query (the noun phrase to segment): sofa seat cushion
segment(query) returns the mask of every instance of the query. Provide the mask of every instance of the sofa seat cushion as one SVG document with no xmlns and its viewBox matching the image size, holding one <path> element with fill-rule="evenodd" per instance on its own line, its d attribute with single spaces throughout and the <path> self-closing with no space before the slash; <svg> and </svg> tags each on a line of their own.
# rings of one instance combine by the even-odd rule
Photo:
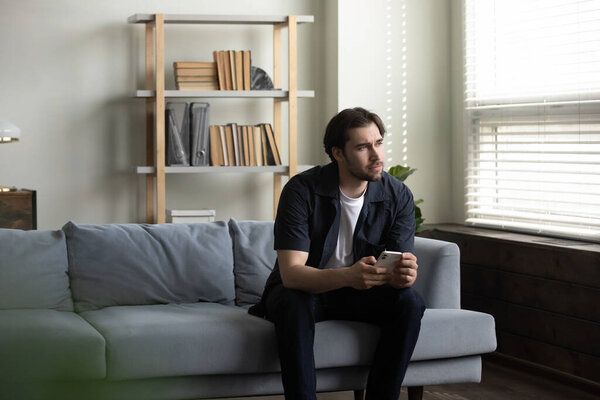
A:
<svg viewBox="0 0 600 400">
<path fill-rule="evenodd" d="M 459 309 L 427 309 L 423 317 L 421 330 L 411 361 L 432 360 L 443 358 L 449 358 L 483 354 L 494 351 L 496 346 L 495 322 L 491 315 L 479 312 Z"/>
<path fill-rule="evenodd" d="M 74 311 L 69 287 L 68 264 L 65 236 L 62 231 L 27 231 L 7 229 L 0 229 L 0 309 L 40 309 L 45 308 L 63 311 Z"/>
<path fill-rule="evenodd" d="M 44 309 L 24 309 L 22 310 L 0 310 L 0 380 L 60 380 L 103 379 L 105 375 L 105 340 L 89 323 L 75 313 Z"/>
<path fill-rule="evenodd" d="M 250 315 L 243 308 L 209 303 L 141 306 L 119 306 L 81 313 L 107 340 L 107 378 L 113 380 L 120 380 L 193 375 L 261 373 L 280 371 L 273 323 Z M 494 350 L 495 344 L 493 321 L 484 314 L 461 310 L 427 310 L 423 320 L 422 331 L 413 360 L 439 359 L 477 354 Z M 379 328 L 365 323 L 344 321 L 324 321 L 317 324 L 315 335 L 315 361 L 317 369 L 370 364 L 379 334 Z"/>
<path fill-rule="evenodd" d="M 161 224 L 157 225 L 135 224 L 81 225 L 69 222 L 63 228 L 66 234 L 71 285 L 76 311 L 81 312 L 112 306 L 127 305 L 142 305 L 176 303 L 191 303 L 199 301 L 207 301 L 228 304 L 233 304 L 235 297 L 232 244 L 227 224 L 222 222 L 187 224 Z"/>
<path fill-rule="evenodd" d="M 469 356 L 495 351 L 496 343 L 494 319 L 490 315 L 478 312 L 456 309 L 426 309 L 422 322 L 420 334 L 411 361 L 420 361 Z M 315 334 L 315 362 L 318 368 L 328 368 L 357 365 L 370 365 L 375 350 L 379 335 L 379 328 L 367 323 L 344 321 L 325 321 L 317 324 Z"/>
<path fill-rule="evenodd" d="M 248 315 L 245 309 L 213 303 L 192 303 L 184 304 L 125 306 L 109 307 L 99 310 L 83 312 L 81 316 L 91 323 L 105 338 L 107 343 L 107 377 L 111 380 L 119 380 L 194 375 L 261 372 L 265 370 L 277 371 L 279 363 L 274 345 L 275 341 L 273 326 L 270 322 Z"/>
</svg>

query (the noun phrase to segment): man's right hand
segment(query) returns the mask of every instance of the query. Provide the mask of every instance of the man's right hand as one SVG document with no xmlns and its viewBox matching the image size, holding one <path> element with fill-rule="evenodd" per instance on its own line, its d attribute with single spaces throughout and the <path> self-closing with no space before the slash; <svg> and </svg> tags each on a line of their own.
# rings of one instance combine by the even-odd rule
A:
<svg viewBox="0 0 600 400">
<path fill-rule="evenodd" d="M 364 257 L 348 268 L 347 272 L 348 274 L 348 285 L 356 289 L 363 290 L 369 289 L 375 286 L 379 286 L 389 282 L 392 276 L 386 267 L 375 267 L 376 259 L 372 255 L 367 257 Z"/>
</svg>

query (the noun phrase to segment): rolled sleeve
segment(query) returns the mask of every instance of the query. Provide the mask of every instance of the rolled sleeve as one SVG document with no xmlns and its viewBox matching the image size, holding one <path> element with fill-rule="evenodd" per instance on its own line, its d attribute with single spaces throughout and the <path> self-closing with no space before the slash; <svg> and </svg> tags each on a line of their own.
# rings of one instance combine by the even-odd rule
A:
<svg viewBox="0 0 600 400">
<path fill-rule="evenodd" d="M 278 207 L 274 230 L 274 250 L 293 250 L 309 252 L 310 246 L 309 218 L 310 210 L 310 204 L 308 200 L 308 194 L 306 189 L 294 178 L 287 183 L 282 191 Z"/>
</svg>

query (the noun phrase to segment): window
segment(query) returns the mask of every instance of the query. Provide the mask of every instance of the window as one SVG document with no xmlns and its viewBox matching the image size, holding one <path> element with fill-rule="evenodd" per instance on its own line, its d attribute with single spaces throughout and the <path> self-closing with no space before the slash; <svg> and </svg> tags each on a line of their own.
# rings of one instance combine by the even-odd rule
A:
<svg viewBox="0 0 600 400">
<path fill-rule="evenodd" d="M 465 104 L 467 121 L 466 224 L 600 241 L 600 0 L 465 0 Z"/>
</svg>

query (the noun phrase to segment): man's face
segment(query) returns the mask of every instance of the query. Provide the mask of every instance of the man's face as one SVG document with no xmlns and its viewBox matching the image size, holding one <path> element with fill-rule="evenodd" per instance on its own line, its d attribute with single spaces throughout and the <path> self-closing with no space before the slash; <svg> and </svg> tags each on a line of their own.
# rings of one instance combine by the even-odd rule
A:
<svg viewBox="0 0 600 400">
<path fill-rule="evenodd" d="M 376 181 L 380 179 L 382 174 L 384 161 L 383 139 L 376 125 L 373 123 L 364 127 L 353 128 L 348 131 L 349 139 L 345 145 L 344 151 L 339 151 L 336 158 L 340 168 L 344 168 L 354 177 L 359 180 L 368 181 Z"/>
</svg>

